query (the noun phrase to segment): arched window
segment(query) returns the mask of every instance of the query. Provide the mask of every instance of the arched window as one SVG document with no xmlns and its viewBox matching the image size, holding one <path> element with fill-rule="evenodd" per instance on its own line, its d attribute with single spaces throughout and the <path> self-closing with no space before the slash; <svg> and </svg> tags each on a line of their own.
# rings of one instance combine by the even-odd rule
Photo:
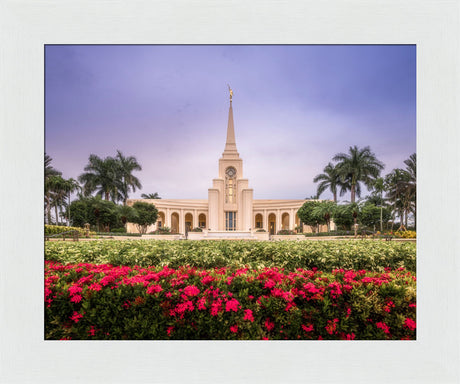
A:
<svg viewBox="0 0 460 384">
<path fill-rule="evenodd" d="M 236 203 L 236 169 L 233 167 L 228 167 L 225 172 L 225 202 L 228 203 Z"/>
</svg>

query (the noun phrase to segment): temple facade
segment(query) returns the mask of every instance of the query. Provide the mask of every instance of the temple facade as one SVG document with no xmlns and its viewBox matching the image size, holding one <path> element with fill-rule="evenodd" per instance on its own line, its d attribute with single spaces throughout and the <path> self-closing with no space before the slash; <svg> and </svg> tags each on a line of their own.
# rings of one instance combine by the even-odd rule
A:
<svg viewBox="0 0 460 384">
<path fill-rule="evenodd" d="M 302 225 L 296 213 L 299 208 L 304 204 L 305 200 L 257 200 L 253 198 L 253 190 L 243 172 L 243 161 L 240 157 L 236 145 L 232 103 L 232 93 L 230 89 L 230 102 L 227 129 L 227 136 L 224 151 L 218 162 L 218 176 L 212 180 L 212 187 L 208 189 L 208 199 L 129 199 L 126 204 L 131 205 L 136 202 L 140 201 L 154 204 L 159 212 L 157 223 L 149 228 L 147 233 L 154 231 L 162 227 L 169 227 L 172 233 L 186 234 L 196 227 L 203 230 L 201 236 L 212 238 L 249 237 L 257 233 L 259 238 L 263 233 L 267 235 L 274 235 L 280 230 L 290 230 L 298 232 L 311 232 L 311 227 Z M 128 222 L 128 232 L 137 232 L 136 227 Z"/>
</svg>

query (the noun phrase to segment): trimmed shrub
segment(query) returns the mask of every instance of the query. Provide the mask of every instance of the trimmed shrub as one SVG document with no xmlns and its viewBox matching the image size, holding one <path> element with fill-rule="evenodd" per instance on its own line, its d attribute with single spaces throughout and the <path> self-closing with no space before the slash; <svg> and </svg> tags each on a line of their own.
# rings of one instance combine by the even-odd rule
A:
<svg viewBox="0 0 460 384">
<path fill-rule="evenodd" d="M 51 225 L 45 224 L 44 228 L 44 232 L 45 236 L 48 236 L 60 234 L 64 232 L 73 231 L 78 231 L 80 236 L 85 236 L 86 232 L 87 231 L 83 228 L 75 227 L 61 226 Z M 96 234 L 95 232 L 90 231 L 88 235 L 92 236 Z"/>
</svg>

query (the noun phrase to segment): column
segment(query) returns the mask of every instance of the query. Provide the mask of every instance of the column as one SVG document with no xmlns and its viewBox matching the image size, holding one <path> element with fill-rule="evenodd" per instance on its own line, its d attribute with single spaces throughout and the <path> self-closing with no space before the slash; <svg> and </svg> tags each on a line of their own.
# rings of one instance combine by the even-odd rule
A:
<svg viewBox="0 0 460 384">
<path fill-rule="evenodd" d="M 179 220 L 179 230 L 178 228 L 179 233 L 185 234 L 185 221 L 183 209 L 180 209 Z"/>
<path fill-rule="evenodd" d="M 291 209 L 290 212 L 289 228 L 290 230 L 294 230 L 295 228 L 295 213 L 294 209 Z"/>
<path fill-rule="evenodd" d="M 282 222 L 281 218 L 280 209 L 278 209 L 276 215 L 276 223 L 275 234 L 280 230 L 282 229 Z"/>
<path fill-rule="evenodd" d="M 171 217 L 170 208 L 167 208 L 166 210 L 165 217 L 165 221 L 164 226 L 171 228 Z"/>
<path fill-rule="evenodd" d="M 192 226 L 193 225 L 192 229 L 197 228 L 199 225 L 198 220 L 198 216 L 196 208 L 193 212 L 193 222 Z"/>
<path fill-rule="evenodd" d="M 263 230 L 264 228 L 267 232 L 269 230 L 268 225 L 268 218 L 267 211 L 268 210 L 264 209 L 263 214 Z"/>
</svg>

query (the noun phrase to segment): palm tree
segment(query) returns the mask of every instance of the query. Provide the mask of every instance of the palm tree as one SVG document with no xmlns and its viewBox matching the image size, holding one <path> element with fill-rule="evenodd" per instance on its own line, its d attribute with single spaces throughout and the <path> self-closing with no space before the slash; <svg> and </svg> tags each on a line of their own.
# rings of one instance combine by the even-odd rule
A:
<svg viewBox="0 0 460 384">
<path fill-rule="evenodd" d="M 44 158 L 44 194 L 47 223 L 51 225 L 51 201 L 52 188 L 53 181 L 49 179 L 54 176 L 61 176 L 62 173 L 54 168 L 51 164 L 52 160 L 50 156 L 45 153 Z"/>
<path fill-rule="evenodd" d="M 126 202 L 130 189 L 132 189 L 132 193 L 136 191 L 136 188 L 143 188 L 138 178 L 131 174 L 134 171 L 141 171 L 142 168 L 135 157 L 131 156 L 125 157 L 120 150 L 117 150 L 116 160 L 118 161 L 120 169 L 121 183 L 121 187 L 120 191 L 123 202 L 126 206 Z"/>
<path fill-rule="evenodd" d="M 65 190 L 66 180 L 59 175 L 51 175 L 45 182 L 45 186 L 46 196 L 48 203 L 48 224 L 52 223 L 51 222 L 51 215 L 50 211 L 52 205 L 54 205 L 55 211 L 55 217 L 56 225 L 60 224 L 59 223 L 58 209 L 62 206 L 63 202 L 63 198 L 65 195 Z"/>
<path fill-rule="evenodd" d="M 77 180 L 76 180 L 72 178 L 65 180 L 64 189 L 67 194 L 68 198 L 68 205 L 66 206 L 70 207 L 70 197 L 71 193 L 77 191 L 81 190 L 81 188 Z M 68 222 L 68 226 L 70 226 L 70 210 L 69 208 L 67 212 Z"/>
<path fill-rule="evenodd" d="M 390 173 L 385 177 L 385 181 L 387 194 L 387 199 L 391 202 L 391 206 L 393 213 L 393 217 L 399 216 L 400 221 L 400 225 L 399 229 L 403 229 L 404 217 L 407 204 L 406 200 L 407 196 L 406 189 L 408 180 L 408 173 L 401 169 L 397 168 Z"/>
<path fill-rule="evenodd" d="M 416 164 L 416 154 L 414 153 L 406 160 L 404 162 L 406 165 L 406 169 L 405 171 L 407 174 L 406 195 L 407 193 L 406 199 L 408 204 L 406 205 L 407 213 L 413 212 L 415 224 L 416 224 Z M 407 226 L 407 215 L 406 213 L 406 228 Z"/>
<path fill-rule="evenodd" d="M 375 178 L 379 176 L 381 171 L 384 169 L 384 165 L 377 159 L 368 146 L 360 149 L 356 146 L 349 148 L 349 154 L 342 153 L 336 154 L 332 160 L 339 162 L 336 166 L 342 183 L 346 184 L 346 188 L 350 189 L 351 195 L 351 203 L 355 203 L 356 196 L 360 197 L 361 193 L 361 183 L 370 188 Z"/>
<path fill-rule="evenodd" d="M 156 191 L 155 193 L 143 194 L 140 196 L 144 199 L 161 199 L 161 198 Z"/>
<path fill-rule="evenodd" d="M 345 182 L 342 182 L 336 166 L 331 163 L 328 164 L 323 170 L 324 173 L 318 175 L 312 180 L 316 183 L 321 181 L 317 189 L 317 199 L 328 187 L 333 194 L 333 200 L 336 204 L 337 200 L 337 189 L 340 188 L 340 197 L 347 191 L 347 186 Z"/>
<path fill-rule="evenodd" d="M 108 200 L 111 198 L 114 202 L 120 199 L 120 194 L 124 187 L 120 169 L 120 164 L 116 159 L 109 157 L 102 159 L 96 155 L 92 154 L 89 157 L 89 161 L 84 169 L 85 173 L 81 174 L 78 178 L 79 182 L 83 184 L 83 192 L 86 197 L 96 191 L 96 194 Z"/>
<path fill-rule="evenodd" d="M 383 229 L 383 193 L 385 190 L 385 181 L 383 178 L 379 177 L 374 180 L 374 181 L 370 188 L 372 190 L 378 195 L 378 202 L 380 203 L 375 205 L 380 205 L 380 230 L 382 233 Z"/>
<path fill-rule="evenodd" d="M 337 207 L 337 206 L 336 202 L 328 201 L 323 201 L 316 205 L 313 209 L 313 214 L 322 217 L 326 223 L 327 227 L 327 231 L 330 232 L 330 223 L 333 216 Z"/>
</svg>

